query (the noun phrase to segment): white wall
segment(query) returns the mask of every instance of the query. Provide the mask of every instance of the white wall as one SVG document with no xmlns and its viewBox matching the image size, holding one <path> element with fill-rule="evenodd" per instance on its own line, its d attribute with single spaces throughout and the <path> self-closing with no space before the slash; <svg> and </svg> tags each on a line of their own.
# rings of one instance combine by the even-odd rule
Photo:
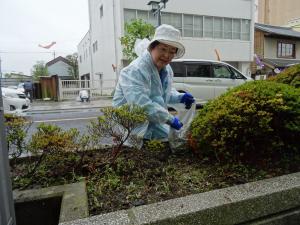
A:
<svg viewBox="0 0 300 225">
<path fill-rule="evenodd" d="M 120 64 L 116 61 L 118 60 L 118 56 L 115 51 L 120 49 L 120 46 L 115 47 L 119 41 L 121 35 L 117 33 L 116 26 L 120 26 L 120 20 L 118 23 L 118 18 L 120 18 L 120 11 L 118 1 L 112 0 L 89 0 L 90 8 L 90 15 L 91 25 L 90 29 L 91 35 L 91 45 L 97 41 L 98 43 L 98 50 L 92 54 L 93 58 L 92 59 L 93 70 L 92 72 L 95 80 L 99 79 L 99 74 L 103 74 L 103 79 L 116 79 L 116 74 L 113 70 L 112 65 Z M 100 18 L 100 7 L 103 6 L 103 16 L 104 17 Z M 120 33 L 120 27 L 119 30 Z"/>
<path fill-rule="evenodd" d="M 69 74 L 69 70 L 67 70 L 71 67 L 68 64 L 62 61 L 59 61 L 47 67 L 49 75 L 58 75 L 59 77 L 62 76 L 70 76 Z"/>
<path fill-rule="evenodd" d="M 237 40 L 234 41 L 230 40 L 223 40 L 193 39 L 183 38 L 182 42 L 186 48 L 186 53 L 183 58 L 197 58 L 215 60 L 217 59 L 216 54 L 214 50 L 217 49 L 219 53 L 220 57 L 222 61 L 251 61 L 251 46 L 252 48 L 251 42 L 247 41 L 243 41 Z"/>
<path fill-rule="evenodd" d="M 91 72 L 91 58 L 89 53 L 90 43 L 90 35 L 88 31 L 86 34 L 78 45 L 77 47 L 78 51 L 78 59 L 79 71 L 79 75 L 90 74 Z M 81 57 L 81 62 L 80 60 Z"/>
</svg>

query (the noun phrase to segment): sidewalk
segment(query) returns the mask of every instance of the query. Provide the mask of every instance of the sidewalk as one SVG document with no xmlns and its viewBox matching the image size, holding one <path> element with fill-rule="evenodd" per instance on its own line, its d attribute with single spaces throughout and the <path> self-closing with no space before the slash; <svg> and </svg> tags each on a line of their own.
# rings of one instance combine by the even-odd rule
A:
<svg viewBox="0 0 300 225">
<path fill-rule="evenodd" d="M 46 111 L 53 110 L 62 110 L 79 109 L 96 108 L 100 108 L 107 107 L 112 105 L 112 98 L 110 97 L 104 97 L 100 99 L 91 100 L 90 102 L 82 102 L 74 100 L 56 101 L 51 101 L 35 100 L 31 103 L 31 107 L 28 112 Z"/>
</svg>

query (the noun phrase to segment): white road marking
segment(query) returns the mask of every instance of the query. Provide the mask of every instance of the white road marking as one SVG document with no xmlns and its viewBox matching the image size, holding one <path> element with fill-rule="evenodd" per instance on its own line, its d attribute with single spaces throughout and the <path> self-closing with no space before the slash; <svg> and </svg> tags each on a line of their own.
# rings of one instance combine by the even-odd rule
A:
<svg viewBox="0 0 300 225">
<path fill-rule="evenodd" d="M 33 123 L 41 123 L 45 122 L 43 123 L 50 122 L 56 122 L 65 121 L 80 120 L 86 120 L 95 119 L 98 117 L 86 117 L 84 118 L 73 118 L 59 119 L 45 120 L 37 121 L 33 121 Z"/>
</svg>

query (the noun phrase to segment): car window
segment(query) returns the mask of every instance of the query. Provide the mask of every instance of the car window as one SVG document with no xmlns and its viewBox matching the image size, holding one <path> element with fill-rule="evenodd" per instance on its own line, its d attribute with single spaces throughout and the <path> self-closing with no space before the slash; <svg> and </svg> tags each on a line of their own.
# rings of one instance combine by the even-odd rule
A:
<svg viewBox="0 0 300 225">
<path fill-rule="evenodd" d="M 172 68 L 174 75 L 174 77 L 184 77 L 185 75 L 185 69 L 183 63 L 179 62 L 171 62 L 170 65 Z"/>
<path fill-rule="evenodd" d="M 229 67 L 232 72 L 234 75 L 235 79 L 245 79 L 244 75 L 240 73 L 240 72 L 235 69 L 231 67 Z"/>
<path fill-rule="evenodd" d="M 227 66 L 223 65 L 213 65 L 213 74 L 215 78 L 232 78 L 232 73 Z"/>
<path fill-rule="evenodd" d="M 196 64 L 186 64 L 187 77 L 211 77 L 210 69 L 210 65 L 208 64 L 198 64 L 194 63 Z"/>
</svg>

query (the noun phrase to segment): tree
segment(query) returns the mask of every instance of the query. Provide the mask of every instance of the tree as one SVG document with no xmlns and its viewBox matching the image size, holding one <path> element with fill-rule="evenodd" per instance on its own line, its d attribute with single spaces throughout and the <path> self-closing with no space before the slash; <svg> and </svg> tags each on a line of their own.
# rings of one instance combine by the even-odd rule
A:
<svg viewBox="0 0 300 225">
<path fill-rule="evenodd" d="M 33 79 L 35 80 L 39 80 L 39 77 L 43 76 L 47 76 L 49 75 L 48 72 L 47 68 L 44 62 L 45 61 L 37 61 L 37 63 L 33 66 L 32 75 Z"/>
<path fill-rule="evenodd" d="M 136 40 L 138 39 L 151 38 L 154 34 L 155 30 L 154 26 L 148 23 L 147 23 L 140 19 L 136 20 L 133 20 L 129 23 L 125 23 L 125 31 L 126 35 L 120 38 L 121 42 L 121 44 L 123 47 L 123 52 L 124 54 L 128 59 L 130 61 L 134 60 L 137 56 L 134 51 L 134 45 Z"/>
<path fill-rule="evenodd" d="M 70 62 L 71 68 L 70 66 L 68 70 L 70 77 L 71 75 L 74 79 L 78 79 L 79 74 L 78 67 L 78 54 L 76 53 L 71 54 L 73 55 L 68 55 L 66 56 L 67 60 Z"/>
</svg>

